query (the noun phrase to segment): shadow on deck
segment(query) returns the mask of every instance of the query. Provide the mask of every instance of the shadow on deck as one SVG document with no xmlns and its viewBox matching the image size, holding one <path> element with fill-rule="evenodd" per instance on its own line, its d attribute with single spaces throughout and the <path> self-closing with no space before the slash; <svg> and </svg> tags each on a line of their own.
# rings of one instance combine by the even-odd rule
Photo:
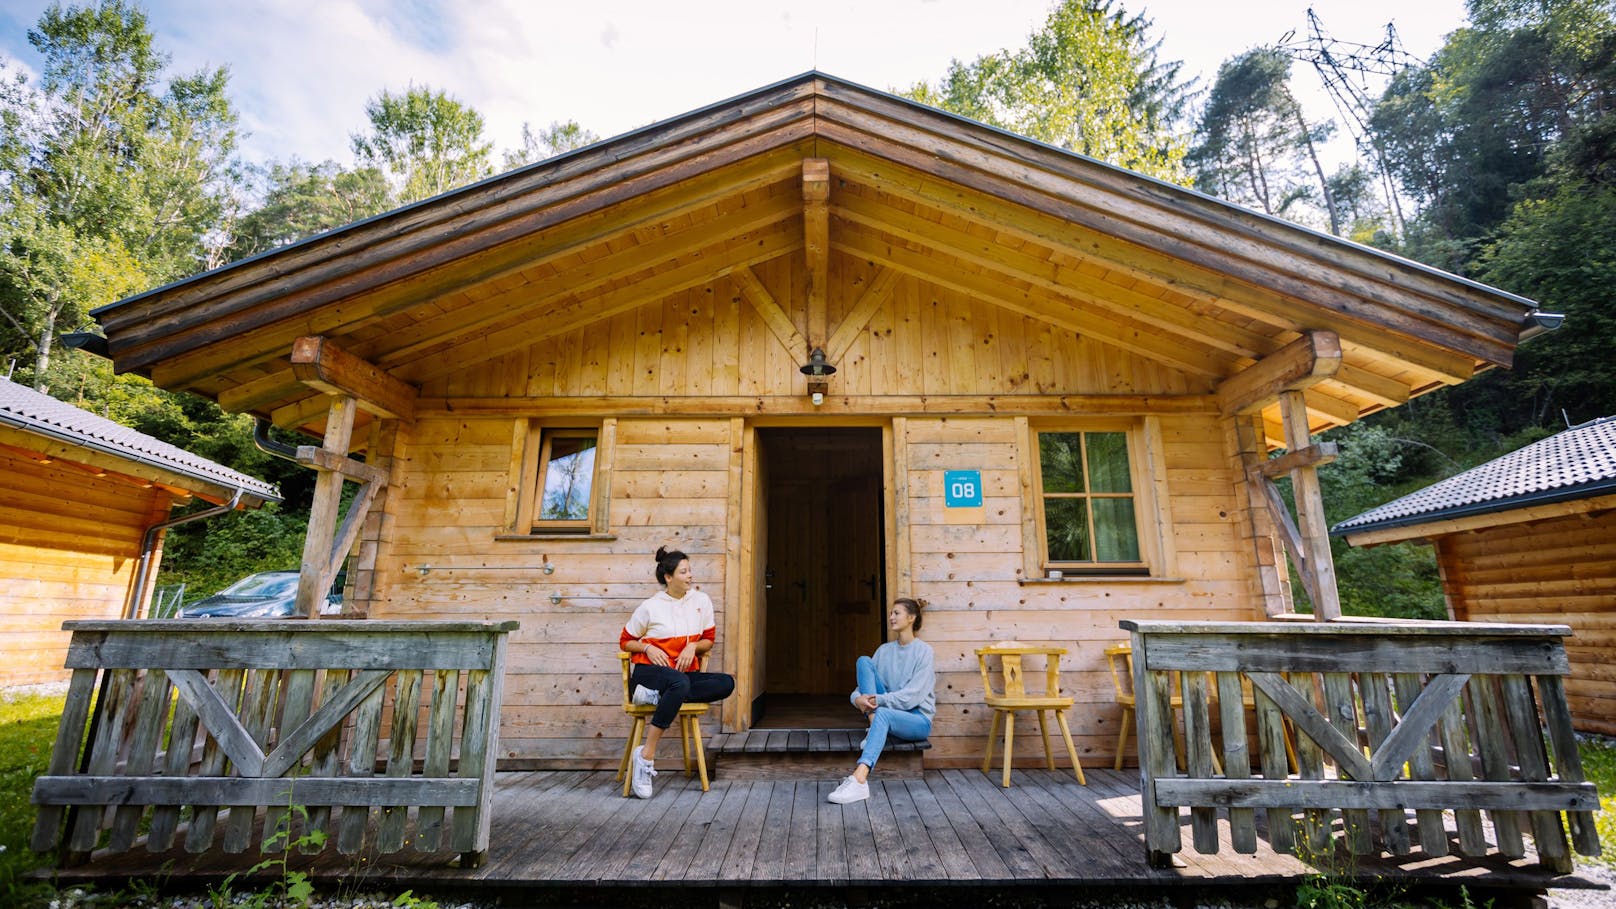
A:
<svg viewBox="0 0 1616 909">
<path fill-rule="evenodd" d="M 475 892 L 575 892 L 581 888 L 629 888 L 670 881 L 692 888 L 771 887 L 932 887 L 993 885 L 997 887 L 1243 887 L 1292 884 L 1321 870 L 1260 843 L 1256 855 L 1236 855 L 1224 836 L 1219 854 L 1181 853 L 1182 867 L 1155 871 L 1146 865 L 1136 773 L 1089 769 L 1089 786 L 1081 786 L 1065 771 L 1018 769 L 1010 790 L 975 770 L 928 770 L 917 780 L 872 780 L 869 801 L 844 807 L 826 803 L 835 781 L 715 780 L 705 795 L 693 778 L 664 770 L 652 800 L 623 799 L 611 772 L 516 772 L 498 774 L 490 849 L 481 868 L 460 869 L 450 854 L 337 855 L 292 856 L 289 864 L 319 880 L 366 886 L 405 886 L 428 892 L 448 890 L 470 899 Z M 1472 895 L 1600 886 L 1573 875 L 1554 875 L 1526 859 L 1440 857 L 1414 855 L 1373 858 L 1329 870 L 1346 876 L 1419 888 L 1468 886 Z M 231 856 L 220 851 L 148 853 L 139 846 L 128 854 L 96 855 L 89 864 L 61 870 L 61 883 L 166 878 L 171 884 L 216 882 L 261 860 L 256 851 Z"/>
</svg>

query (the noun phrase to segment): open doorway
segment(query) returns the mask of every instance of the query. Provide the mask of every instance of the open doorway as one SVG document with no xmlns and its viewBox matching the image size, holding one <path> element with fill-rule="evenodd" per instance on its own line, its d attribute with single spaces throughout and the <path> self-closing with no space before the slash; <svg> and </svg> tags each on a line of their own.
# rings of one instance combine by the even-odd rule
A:
<svg viewBox="0 0 1616 909">
<path fill-rule="evenodd" d="M 828 428 L 780 427 L 759 429 L 757 435 L 767 488 L 764 648 L 763 694 L 756 725 L 763 728 L 834 728 L 855 725 L 847 699 L 856 657 L 871 653 L 884 639 L 885 578 L 881 431 L 877 428 Z"/>
</svg>

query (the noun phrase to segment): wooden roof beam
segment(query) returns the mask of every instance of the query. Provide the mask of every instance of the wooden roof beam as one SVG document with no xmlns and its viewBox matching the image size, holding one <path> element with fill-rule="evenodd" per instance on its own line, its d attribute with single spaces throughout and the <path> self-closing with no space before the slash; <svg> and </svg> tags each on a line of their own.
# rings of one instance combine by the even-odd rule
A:
<svg viewBox="0 0 1616 909">
<path fill-rule="evenodd" d="M 1223 376 L 1228 364 L 1207 351 L 1195 348 L 1108 310 L 1089 306 L 1071 298 L 1055 298 L 1040 289 L 1019 287 L 1004 275 L 971 271 L 931 254 L 917 252 L 898 242 L 892 242 L 857 231 L 840 232 L 834 244 L 835 248 L 981 300 L 1092 339 L 1205 377 Z"/>
<path fill-rule="evenodd" d="M 353 397 L 360 408 L 377 416 L 412 422 L 418 391 L 417 387 L 396 378 L 378 366 L 351 354 L 321 336 L 305 336 L 294 340 L 290 358 L 294 374 L 304 385 L 326 394 Z"/>
<path fill-rule="evenodd" d="M 833 364 L 840 361 L 874 315 L 890 297 L 892 289 L 899 276 L 895 269 L 881 268 L 875 274 L 855 305 L 839 325 L 825 346 L 827 359 Z"/>
<path fill-rule="evenodd" d="M 1307 331 L 1302 337 L 1219 383 L 1217 391 L 1223 415 L 1250 415 L 1279 400 L 1282 392 L 1303 390 L 1336 374 L 1341 362 L 1341 349 L 1338 335 L 1329 331 Z"/>
<path fill-rule="evenodd" d="M 808 158 L 802 162 L 802 179 L 804 234 L 804 249 L 807 267 L 806 295 L 808 318 L 808 342 L 811 347 L 823 347 L 827 340 L 827 303 L 829 279 L 828 268 L 830 254 L 829 235 L 829 197 L 830 193 L 829 162 L 823 158 Z"/>
<path fill-rule="evenodd" d="M 790 317 L 778 304 L 750 267 L 737 268 L 731 276 L 737 283 L 743 299 L 756 311 L 770 331 L 794 359 L 806 358 L 810 350 L 810 344 L 797 330 Z"/>
</svg>

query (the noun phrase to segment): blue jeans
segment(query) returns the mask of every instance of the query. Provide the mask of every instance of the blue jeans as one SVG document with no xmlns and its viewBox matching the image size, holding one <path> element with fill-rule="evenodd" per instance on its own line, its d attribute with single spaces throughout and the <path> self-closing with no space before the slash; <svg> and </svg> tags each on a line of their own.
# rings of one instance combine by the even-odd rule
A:
<svg viewBox="0 0 1616 909">
<path fill-rule="evenodd" d="M 916 708 L 906 711 L 887 707 L 878 707 L 870 718 L 870 727 L 859 762 L 870 768 L 874 768 L 889 735 L 898 740 L 909 741 L 920 741 L 929 737 L 932 721 Z M 860 656 L 856 663 L 857 690 L 862 694 L 884 694 L 890 690 L 879 677 L 874 661 L 869 656 Z"/>
</svg>

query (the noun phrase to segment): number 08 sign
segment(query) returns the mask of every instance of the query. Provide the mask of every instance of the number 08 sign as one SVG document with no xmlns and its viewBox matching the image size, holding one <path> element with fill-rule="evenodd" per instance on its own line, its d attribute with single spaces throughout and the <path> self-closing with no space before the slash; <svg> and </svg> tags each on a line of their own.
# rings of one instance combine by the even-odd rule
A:
<svg viewBox="0 0 1616 909">
<path fill-rule="evenodd" d="M 980 470 L 957 470 L 945 472 L 944 477 L 945 508 L 974 508 L 983 506 L 983 497 Z"/>
</svg>

